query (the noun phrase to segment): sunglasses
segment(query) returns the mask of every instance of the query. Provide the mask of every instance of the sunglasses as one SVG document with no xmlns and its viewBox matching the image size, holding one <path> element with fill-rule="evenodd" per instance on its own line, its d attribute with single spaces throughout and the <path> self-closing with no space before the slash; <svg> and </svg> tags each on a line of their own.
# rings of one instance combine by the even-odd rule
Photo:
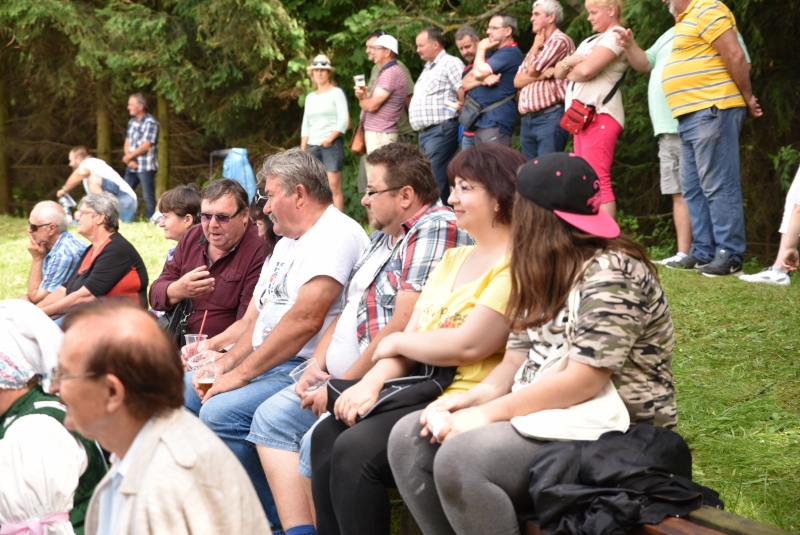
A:
<svg viewBox="0 0 800 535">
<path fill-rule="evenodd" d="M 315 61 L 311 63 L 312 68 L 313 67 L 324 67 L 326 68 L 331 67 L 331 63 L 324 61 Z"/>
<path fill-rule="evenodd" d="M 35 232 L 40 228 L 45 227 L 53 223 L 36 224 L 30 223 L 29 224 L 29 229 L 31 233 Z"/>
<path fill-rule="evenodd" d="M 203 223 L 209 223 L 214 217 L 219 225 L 224 225 L 230 223 L 231 219 L 241 213 L 244 209 L 241 209 L 231 215 L 221 214 L 200 213 L 198 214 L 200 218 Z"/>
</svg>

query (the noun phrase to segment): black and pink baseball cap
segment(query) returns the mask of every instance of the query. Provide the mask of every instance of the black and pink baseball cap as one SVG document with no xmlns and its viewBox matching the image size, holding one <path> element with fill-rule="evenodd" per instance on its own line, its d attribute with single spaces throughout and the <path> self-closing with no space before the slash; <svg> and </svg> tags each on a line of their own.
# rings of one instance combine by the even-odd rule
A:
<svg viewBox="0 0 800 535">
<path fill-rule="evenodd" d="M 604 238 L 614 238 L 620 235 L 620 228 L 612 216 L 600 208 L 600 182 L 595 172 L 586 160 L 572 153 L 559 152 L 538 156 L 521 167 L 518 172 L 516 190 L 520 195 L 542 207 L 552 211 L 565 222 L 584 232 Z"/>
</svg>

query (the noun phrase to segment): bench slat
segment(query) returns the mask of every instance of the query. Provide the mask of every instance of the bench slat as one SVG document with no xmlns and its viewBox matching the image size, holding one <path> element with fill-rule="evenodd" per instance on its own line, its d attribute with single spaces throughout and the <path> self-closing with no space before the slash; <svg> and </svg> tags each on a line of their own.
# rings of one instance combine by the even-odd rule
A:
<svg viewBox="0 0 800 535">
<path fill-rule="evenodd" d="M 780 529 L 776 527 L 751 520 L 722 510 L 707 506 L 702 507 L 690 513 L 687 518 L 695 524 L 709 527 L 718 530 L 727 535 L 791 535 L 791 533 Z"/>
</svg>

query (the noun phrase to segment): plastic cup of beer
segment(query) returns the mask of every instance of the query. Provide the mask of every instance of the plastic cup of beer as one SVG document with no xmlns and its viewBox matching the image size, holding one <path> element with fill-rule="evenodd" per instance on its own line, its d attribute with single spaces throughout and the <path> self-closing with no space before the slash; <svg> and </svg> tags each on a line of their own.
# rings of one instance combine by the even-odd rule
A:
<svg viewBox="0 0 800 535">
<path fill-rule="evenodd" d="M 188 359 L 187 364 L 194 372 L 195 376 L 198 380 L 198 385 L 204 396 L 211 387 L 216 377 L 215 352 L 210 350 L 206 350 L 198 353 Z"/>
<path fill-rule="evenodd" d="M 355 86 L 361 87 L 365 87 L 366 85 L 366 79 L 364 74 L 360 74 L 353 77 Z"/>
<path fill-rule="evenodd" d="M 296 384 L 305 373 L 307 375 L 308 385 L 304 394 L 311 394 L 324 387 L 328 381 L 329 375 L 321 370 L 315 358 L 310 358 L 293 369 L 289 374 Z"/>
<path fill-rule="evenodd" d="M 198 352 L 199 346 L 201 346 L 203 342 L 207 340 L 208 336 L 207 334 L 185 334 L 184 337 L 185 337 L 186 345 L 184 346 L 185 352 L 189 357 L 193 356 Z"/>
</svg>

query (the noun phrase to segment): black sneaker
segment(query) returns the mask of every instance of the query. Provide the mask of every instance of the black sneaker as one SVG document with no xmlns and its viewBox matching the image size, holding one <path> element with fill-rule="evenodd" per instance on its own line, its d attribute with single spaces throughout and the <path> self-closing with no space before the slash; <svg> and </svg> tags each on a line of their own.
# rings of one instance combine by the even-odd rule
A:
<svg viewBox="0 0 800 535">
<path fill-rule="evenodd" d="M 700 267 L 696 270 L 701 274 L 710 277 L 722 276 L 729 275 L 741 272 L 742 268 L 742 263 L 734 258 L 729 251 L 723 249 L 719 249 L 716 254 L 713 261 L 709 264 L 703 267 Z"/>
<path fill-rule="evenodd" d="M 688 255 L 676 261 L 671 261 L 664 264 L 667 268 L 689 270 L 704 267 L 707 265 L 692 255 Z"/>
</svg>

